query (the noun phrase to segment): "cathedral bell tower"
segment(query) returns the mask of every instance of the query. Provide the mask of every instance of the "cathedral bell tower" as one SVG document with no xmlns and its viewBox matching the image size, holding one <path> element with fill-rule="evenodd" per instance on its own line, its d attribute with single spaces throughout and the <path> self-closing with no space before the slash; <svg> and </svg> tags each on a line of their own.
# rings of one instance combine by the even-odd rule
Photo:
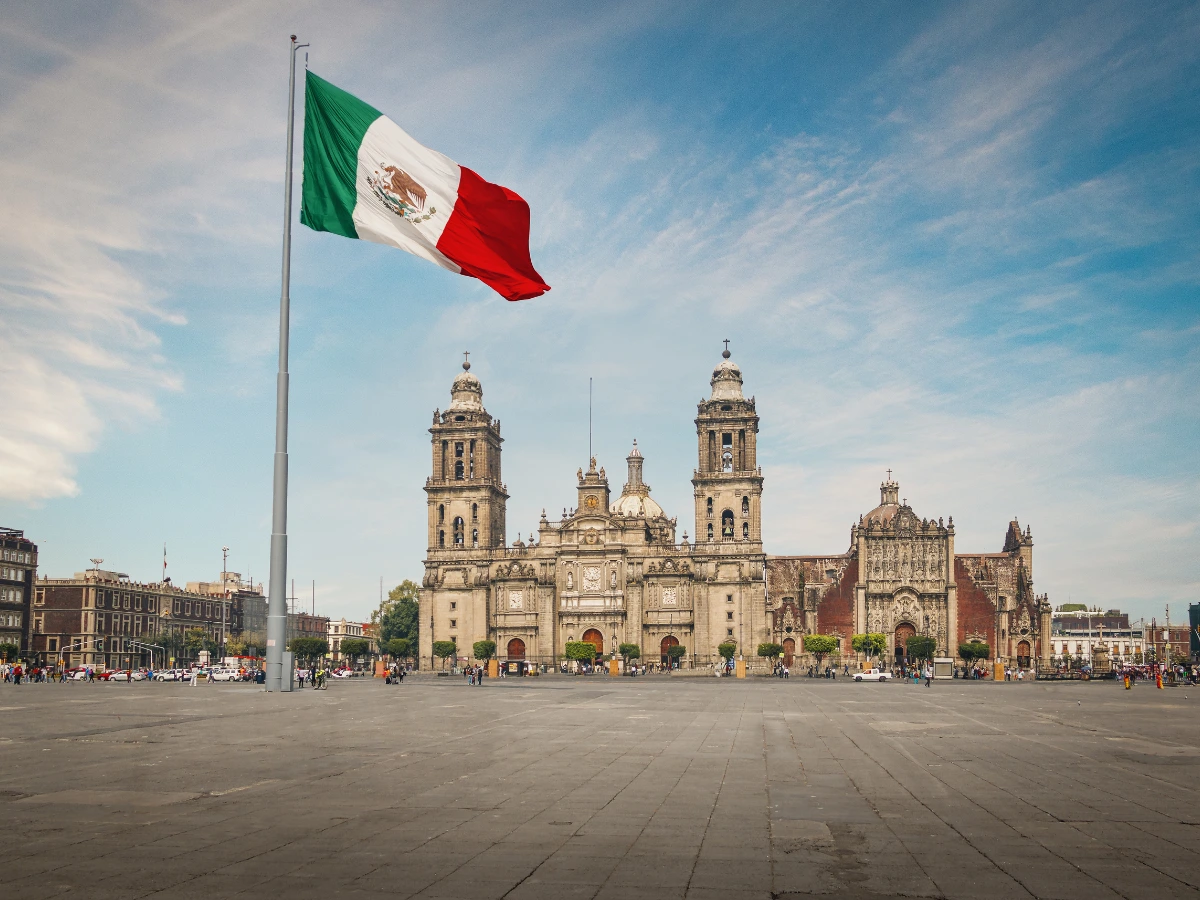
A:
<svg viewBox="0 0 1200 900">
<path fill-rule="evenodd" d="M 698 465 L 693 478 L 695 505 L 695 539 L 697 544 L 729 542 L 752 544 L 752 552 L 761 552 L 761 500 L 763 479 L 756 460 L 756 443 L 759 419 L 756 412 L 754 398 L 746 399 L 742 392 L 743 381 L 740 369 L 731 359 L 727 341 L 722 358 L 712 374 L 710 399 L 698 403 L 698 416 L 695 420 L 698 440 Z"/>
<path fill-rule="evenodd" d="M 501 449 L 500 422 L 491 418 L 482 404 L 482 388 L 479 379 L 470 373 L 470 360 L 465 357 L 462 372 L 453 380 L 451 405 L 444 411 L 435 411 L 430 432 L 432 436 L 432 473 L 426 483 L 428 514 L 428 546 L 431 553 L 501 548 L 505 542 L 507 492 L 501 478 Z"/>
</svg>

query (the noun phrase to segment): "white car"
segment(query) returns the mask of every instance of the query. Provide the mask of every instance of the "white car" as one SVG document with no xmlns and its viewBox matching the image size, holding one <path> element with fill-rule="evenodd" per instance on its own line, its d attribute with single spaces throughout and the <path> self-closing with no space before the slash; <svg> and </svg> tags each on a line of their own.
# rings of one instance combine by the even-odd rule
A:
<svg viewBox="0 0 1200 900">
<path fill-rule="evenodd" d="M 892 678 L 891 673 L 886 670 L 873 668 L 855 674 L 853 679 L 857 682 L 868 681 L 884 682 Z"/>
<path fill-rule="evenodd" d="M 109 675 L 108 680 L 113 682 L 132 681 L 140 681 L 145 679 L 145 674 L 139 671 L 115 671 Z"/>
<path fill-rule="evenodd" d="M 211 680 L 228 682 L 241 680 L 241 676 L 238 670 L 234 668 L 213 668 L 210 673 Z"/>
<path fill-rule="evenodd" d="M 168 670 L 160 671 L 155 674 L 155 680 L 160 682 L 173 681 L 171 682 L 182 680 L 183 674 L 183 670 L 179 669 L 170 669 Z"/>
</svg>

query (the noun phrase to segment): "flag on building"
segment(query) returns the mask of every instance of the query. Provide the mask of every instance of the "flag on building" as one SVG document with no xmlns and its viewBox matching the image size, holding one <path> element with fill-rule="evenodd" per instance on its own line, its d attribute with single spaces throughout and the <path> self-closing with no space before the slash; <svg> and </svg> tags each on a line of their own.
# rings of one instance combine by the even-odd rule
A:
<svg viewBox="0 0 1200 900">
<path fill-rule="evenodd" d="M 458 273 L 480 279 L 510 301 L 534 298 L 551 289 L 532 266 L 529 249 L 530 213 L 527 202 L 511 190 L 484 180 L 477 173 L 418 143 L 390 119 L 362 101 L 308 71 L 305 90 L 304 167 L 300 222 L 313 229 L 394 246 Z"/>
</svg>

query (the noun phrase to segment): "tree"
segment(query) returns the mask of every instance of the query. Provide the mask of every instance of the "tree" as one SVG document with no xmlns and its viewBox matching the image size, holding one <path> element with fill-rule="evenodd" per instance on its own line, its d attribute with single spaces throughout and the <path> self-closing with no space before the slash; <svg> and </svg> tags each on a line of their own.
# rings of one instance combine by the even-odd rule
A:
<svg viewBox="0 0 1200 900">
<path fill-rule="evenodd" d="M 681 658 L 686 655 L 686 647 L 682 645 L 673 645 L 667 648 L 667 655 L 673 666 L 678 663 Z"/>
<path fill-rule="evenodd" d="M 355 659 L 369 654 L 371 645 L 369 640 L 358 638 L 343 638 L 340 644 L 340 653 L 344 658 Z"/>
<path fill-rule="evenodd" d="M 386 653 L 394 658 L 401 658 L 409 656 L 411 651 L 411 644 L 407 639 L 401 638 L 392 638 L 385 643 L 383 648 Z"/>
<path fill-rule="evenodd" d="M 773 660 L 777 659 L 783 652 L 784 648 L 780 644 L 774 643 L 761 643 L 756 650 L 759 657 L 769 658 Z"/>
<path fill-rule="evenodd" d="M 958 653 L 965 663 L 970 664 L 982 660 L 989 659 L 991 655 L 990 647 L 987 643 L 979 641 L 962 642 L 958 648 Z M 1069 659 L 1069 655 L 1064 653 L 1064 659 Z"/>
<path fill-rule="evenodd" d="M 185 642 L 183 636 L 177 631 L 168 631 L 158 636 L 157 641 L 164 649 L 169 659 L 175 659 L 183 657 L 185 649 Z"/>
<path fill-rule="evenodd" d="M 907 658 L 912 661 L 932 660 L 936 650 L 936 640 L 932 637 L 924 635 L 913 635 L 907 638 L 905 646 Z"/>
<path fill-rule="evenodd" d="M 418 602 L 419 586 L 415 582 L 406 579 L 389 591 L 388 596 L 372 614 L 371 623 L 378 625 L 379 640 L 383 643 L 396 638 L 409 639 L 411 647 L 419 644 L 419 606 Z"/>
<path fill-rule="evenodd" d="M 434 641 L 432 647 L 435 656 L 443 660 L 443 671 L 445 668 L 445 660 L 449 657 L 456 654 L 457 648 L 454 641 L 443 641 Z"/>
<path fill-rule="evenodd" d="M 211 653 L 217 650 L 217 643 L 207 631 L 199 627 L 188 629 L 183 637 L 184 648 L 190 656 L 196 656 L 202 651 L 206 650 Z"/>
<path fill-rule="evenodd" d="M 6 642 L 0 644 L 0 659 L 7 661 L 16 660 L 20 652 L 19 646 L 12 643 Z"/>
<path fill-rule="evenodd" d="M 288 641 L 287 649 L 295 655 L 297 661 L 306 662 L 314 662 L 329 653 L 329 644 L 325 638 L 313 637 L 296 637 Z"/>
<path fill-rule="evenodd" d="M 246 641 L 241 638 L 229 638 L 226 642 L 226 654 L 239 657 L 246 655 L 247 646 Z"/>
<path fill-rule="evenodd" d="M 630 660 L 640 658 L 641 654 L 641 650 L 639 645 L 630 643 L 621 643 L 618 648 L 618 653 L 624 660 L 627 668 Z"/>
<path fill-rule="evenodd" d="M 727 661 L 731 659 L 737 653 L 737 646 L 735 642 L 726 641 L 717 646 L 717 651 L 720 656 Z"/>
<path fill-rule="evenodd" d="M 865 633 L 853 635 L 851 642 L 852 649 L 856 652 L 864 654 L 870 657 L 879 657 L 885 652 L 887 643 L 886 636 L 881 633 Z"/>
<path fill-rule="evenodd" d="M 596 648 L 592 643 L 585 641 L 567 641 L 564 647 L 564 654 L 566 659 L 578 662 L 593 662 L 596 656 Z"/>
<path fill-rule="evenodd" d="M 496 642 L 489 640 L 475 641 L 472 650 L 473 659 L 483 661 L 487 661 L 495 655 L 496 651 Z"/>
<path fill-rule="evenodd" d="M 837 650 L 840 644 L 839 639 L 830 635 L 810 634 L 803 637 L 803 644 L 804 650 L 816 657 L 816 664 L 819 669 L 825 656 Z"/>
</svg>

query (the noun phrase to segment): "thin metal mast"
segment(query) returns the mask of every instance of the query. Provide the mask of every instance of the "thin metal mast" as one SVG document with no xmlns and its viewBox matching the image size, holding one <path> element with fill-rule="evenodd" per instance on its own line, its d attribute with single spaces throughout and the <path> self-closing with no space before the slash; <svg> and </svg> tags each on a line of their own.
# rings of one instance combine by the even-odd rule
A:
<svg viewBox="0 0 1200 900">
<path fill-rule="evenodd" d="M 286 574 L 287 564 L 287 506 L 288 464 L 287 453 L 289 384 L 288 361 L 290 313 L 290 275 L 295 76 L 297 51 L 309 44 L 296 44 L 296 35 L 290 35 L 289 93 L 287 123 L 283 238 L 279 338 L 279 363 L 277 377 L 276 442 L 274 458 L 272 522 L 267 628 L 266 669 L 266 690 L 271 691 L 290 690 L 290 679 L 282 678 L 282 667 L 287 621 Z"/>
<path fill-rule="evenodd" d="M 593 379 L 589 376 L 589 452 L 588 457 L 589 467 L 590 467 L 593 454 L 592 429 L 592 387 Z"/>
</svg>

